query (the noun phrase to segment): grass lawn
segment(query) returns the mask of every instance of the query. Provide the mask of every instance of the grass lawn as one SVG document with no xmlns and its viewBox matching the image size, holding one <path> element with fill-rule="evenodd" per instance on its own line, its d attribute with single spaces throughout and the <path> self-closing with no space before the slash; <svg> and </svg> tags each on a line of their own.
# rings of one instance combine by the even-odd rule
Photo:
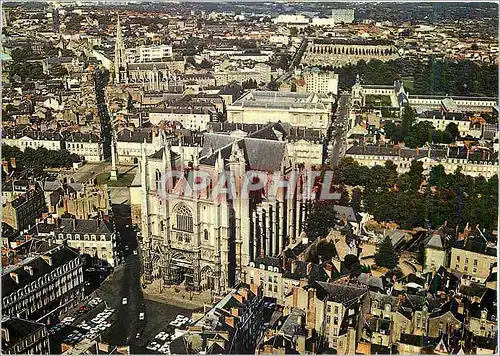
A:
<svg viewBox="0 0 500 356">
<path fill-rule="evenodd" d="M 106 184 L 110 187 L 125 187 L 130 186 L 133 180 L 135 175 L 130 173 L 120 174 L 119 173 L 118 180 L 115 181 L 109 180 L 110 174 L 109 172 L 105 172 L 96 176 L 96 183 L 99 184 Z"/>
<path fill-rule="evenodd" d="M 413 91 L 414 85 L 414 81 L 413 77 L 404 77 L 400 79 L 403 81 L 403 85 L 405 89 L 405 91 Z"/>
<path fill-rule="evenodd" d="M 378 106 L 391 106 L 391 100 L 389 96 L 385 95 L 367 95 L 365 99 L 365 105 L 367 106 L 371 105 Z"/>
</svg>

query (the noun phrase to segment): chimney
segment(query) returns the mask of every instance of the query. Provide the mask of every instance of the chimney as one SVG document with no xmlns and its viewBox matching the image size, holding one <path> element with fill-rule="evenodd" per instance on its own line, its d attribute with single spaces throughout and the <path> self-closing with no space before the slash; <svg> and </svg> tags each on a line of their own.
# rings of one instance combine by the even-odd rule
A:
<svg viewBox="0 0 500 356">
<path fill-rule="evenodd" d="M 309 276 L 311 272 L 312 268 L 312 264 L 310 261 L 307 265 L 307 275 Z"/>
<path fill-rule="evenodd" d="M 240 316 L 239 315 L 239 309 L 234 307 L 232 308 L 231 309 L 231 314 L 236 317 Z"/>
<path fill-rule="evenodd" d="M 264 345 L 264 349 L 263 354 L 274 354 L 273 350 L 273 346 L 271 345 Z"/>
<path fill-rule="evenodd" d="M 6 328 L 2 328 L 2 335 L 1 333 L 2 340 L 6 341 L 4 342 L 9 342 L 10 340 L 9 330 Z"/>
<path fill-rule="evenodd" d="M 52 266 L 52 257 L 49 255 L 43 255 L 41 256 L 44 261 L 50 266 Z"/>
<path fill-rule="evenodd" d="M 225 323 L 230 326 L 234 328 L 234 317 L 232 316 L 226 316 L 225 319 Z"/>
<path fill-rule="evenodd" d="M 241 303 L 243 303 L 243 297 L 240 295 L 236 293 L 232 295 Z"/>
<path fill-rule="evenodd" d="M 296 270 L 296 261 L 294 261 L 296 260 L 292 261 L 291 266 L 291 273 L 294 274 Z"/>
<path fill-rule="evenodd" d="M 251 284 L 250 287 L 251 292 L 255 295 L 257 295 L 255 296 L 259 295 L 258 286 L 255 284 Z"/>
<path fill-rule="evenodd" d="M 17 273 L 13 272 L 12 273 L 11 271 L 10 276 L 16 283 L 17 284 L 19 284 L 19 277 Z"/>
<path fill-rule="evenodd" d="M 31 266 L 26 265 L 25 267 L 24 265 L 24 269 L 29 275 L 33 276 L 33 267 Z"/>
</svg>

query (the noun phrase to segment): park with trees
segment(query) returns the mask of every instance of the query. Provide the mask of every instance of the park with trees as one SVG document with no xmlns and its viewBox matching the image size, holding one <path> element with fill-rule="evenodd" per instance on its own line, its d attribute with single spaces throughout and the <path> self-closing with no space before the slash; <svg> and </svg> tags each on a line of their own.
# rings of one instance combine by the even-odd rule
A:
<svg viewBox="0 0 500 356">
<path fill-rule="evenodd" d="M 487 180 L 483 176 L 475 177 L 465 175 L 459 170 L 448 175 L 441 164 L 432 168 L 426 184 L 424 184 L 423 167 L 421 162 L 413 161 L 409 171 L 398 175 L 396 164 L 388 160 L 384 166 L 377 165 L 371 168 L 360 165 L 350 157 L 342 159 L 338 167 L 333 168 L 333 183 L 351 189 L 349 204 L 361 212 L 366 212 L 372 215 L 376 221 L 397 223 L 402 229 L 411 229 L 419 227 L 430 228 L 438 228 L 447 222 L 448 226 L 462 230 L 468 222 L 471 227 L 477 225 L 488 230 L 497 229 L 498 199 L 498 175 Z M 318 200 L 313 203 L 305 225 L 305 231 L 310 238 L 326 237 L 329 231 L 335 224 L 333 205 L 339 202 Z M 324 166 L 323 170 L 329 170 L 333 167 Z"/>
<path fill-rule="evenodd" d="M 35 149 L 29 147 L 22 151 L 17 147 L 14 147 L 6 145 L 2 145 L 2 160 L 8 161 L 13 158 L 15 158 L 17 169 L 27 169 L 32 171 L 36 176 L 42 173 L 43 169 L 48 168 L 60 168 L 71 167 L 73 162 L 78 162 L 82 160 L 78 155 L 70 153 L 70 152 L 64 149 L 60 150 L 49 150 L 43 147 Z"/>
</svg>

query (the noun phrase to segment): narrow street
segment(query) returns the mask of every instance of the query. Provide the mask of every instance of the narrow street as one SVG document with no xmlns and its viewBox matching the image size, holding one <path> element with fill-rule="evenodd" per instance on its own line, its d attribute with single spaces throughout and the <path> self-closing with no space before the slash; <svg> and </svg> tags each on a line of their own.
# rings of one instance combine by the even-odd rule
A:
<svg viewBox="0 0 500 356">
<path fill-rule="evenodd" d="M 332 125 L 333 125 L 332 137 L 333 147 L 330 156 L 330 164 L 334 166 L 338 165 L 339 162 L 345 152 L 342 151 L 344 146 L 346 137 L 345 137 L 348 130 L 348 121 L 347 123 L 350 94 L 348 93 L 343 93 L 340 97 L 338 103 L 337 110 L 334 117 Z"/>
</svg>

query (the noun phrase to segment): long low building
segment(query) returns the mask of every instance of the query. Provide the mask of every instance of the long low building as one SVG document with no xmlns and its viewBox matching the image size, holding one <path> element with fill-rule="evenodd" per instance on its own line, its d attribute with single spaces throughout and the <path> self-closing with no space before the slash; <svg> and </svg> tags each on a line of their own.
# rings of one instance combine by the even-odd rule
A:
<svg viewBox="0 0 500 356">
<path fill-rule="evenodd" d="M 331 121 L 332 98 L 326 94 L 312 93 L 282 92 L 266 91 L 251 91 L 246 93 L 233 103 L 227 107 L 227 121 L 231 123 L 264 124 L 275 122 L 280 122 L 289 124 L 295 127 L 301 127 L 319 130 L 326 133 Z"/>
<path fill-rule="evenodd" d="M 482 176 L 488 179 L 499 173 L 498 172 L 499 166 L 498 161 L 480 158 L 475 155 L 470 156 L 454 155 L 446 149 L 432 149 L 428 148 L 422 149 L 398 148 L 371 146 L 352 146 L 346 152 L 346 157 L 352 157 L 358 164 L 369 167 L 377 165 L 383 166 L 386 161 L 391 160 L 398 168 L 398 173 L 407 173 L 410 169 L 412 161 L 422 161 L 425 174 L 429 174 L 431 168 L 440 164 L 444 167 L 446 174 L 454 173 L 458 167 L 462 167 L 462 173 L 473 177 Z"/>
<path fill-rule="evenodd" d="M 498 99 L 493 97 L 476 97 L 454 96 L 424 95 L 408 95 L 409 104 L 418 111 L 420 109 L 441 110 L 453 112 L 459 111 L 483 113 L 491 113 L 498 104 Z"/>
</svg>

